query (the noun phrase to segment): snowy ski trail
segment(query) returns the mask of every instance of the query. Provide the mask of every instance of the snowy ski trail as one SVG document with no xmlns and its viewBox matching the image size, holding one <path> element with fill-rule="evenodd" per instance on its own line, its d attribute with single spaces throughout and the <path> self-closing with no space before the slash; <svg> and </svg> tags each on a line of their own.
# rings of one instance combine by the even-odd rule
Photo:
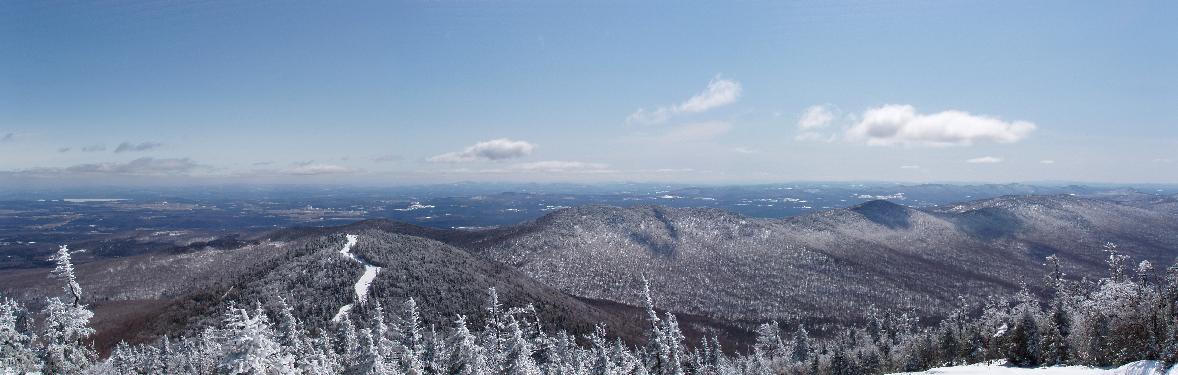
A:
<svg viewBox="0 0 1178 375">
<path fill-rule="evenodd" d="M 919 372 L 895 373 L 890 375 L 1178 375 L 1178 366 L 1166 371 L 1161 371 L 1162 363 L 1158 361 L 1151 361 L 1145 360 L 1129 363 L 1117 368 L 1107 369 L 1080 366 L 1025 368 L 1007 367 L 1000 363 L 983 363 L 950 367 L 937 368 Z"/>
<path fill-rule="evenodd" d="M 340 252 L 343 255 L 363 265 L 365 270 L 354 286 L 354 291 L 357 301 L 362 304 L 366 301 L 368 291 L 372 283 L 381 269 L 381 267 L 375 266 L 361 259 L 351 252 L 351 248 L 356 244 L 358 236 L 349 234 L 345 236 L 347 240 Z M 343 318 L 354 307 L 354 303 L 343 305 L 331 321 L 337 322 Z"/>
</svg>

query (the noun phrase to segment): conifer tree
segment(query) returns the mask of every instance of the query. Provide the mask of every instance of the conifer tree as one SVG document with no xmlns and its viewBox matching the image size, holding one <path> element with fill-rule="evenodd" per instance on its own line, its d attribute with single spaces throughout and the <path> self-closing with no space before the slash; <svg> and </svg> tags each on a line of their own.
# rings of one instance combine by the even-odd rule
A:
<svg viewBox="0 0 1178 375">
<path fill-rule="evenodd" d="M 404 303 L 404 313 L 400 320 L 398 327 L 400 338 L 401 354 L 400 352 L 401 370 L 407 375 L 419 375 L 424 373 L 424 363 L 421 357 L 422 349 L 423 337 L 420 317 L 415 300 L 410 298 Z"/>
<path fill-rule="evenodd" d="M 28 325 L 24 320 L 30 319 L 27 310 L 20 304 L 13 300 L 5 298 L 0 298 L 0 367 L 22 373 L 39 371 L 39 364 L 32 346 L 34 334 L 27 329 Z"/>
<path fill-rule="evenodd" d="M 253 315 L 247 309 L 232 307 L 226 318 L 227 334 L 227 340 L 224 357 L 220 367 L 225 373 L 232 374 L 264 375 L 279 374 L 291 374 L 295 372 L 293 365 L 293 357 L 283 353 L 281 345 L 277 342 L 272 326 L 266 315 L 260 308 Z"/>
<path fill-rule="evenodd" d="M 810 358 L 810 352 L 811 352 L 809 340 L 809 335 L 805 328 L 804 324 L 799 323 L 798 327 L 794 334 L 793 343 L 792 359 L 796 362 L 804 362 Z"/>
<path fill-rule="evenodd" d="M 96 353 L 85 340 L 96 331 L 88 325 L 94 314 L 81 303 L 82 292 L 75 275 L 70 253 L 67 246 L 62 245 L 53 259 L 57 265 L 51 274 L 63 280 L 66 301 L 56 297 L 48 299 L 43 332 L 40 338 L 44 343 L 45 348 L 42 355 L 45 372 L 57 374 L 75 374 L 80 373 L 90 366 L 97 357 Z"/>
<path fill-rule="evenodd" d="M 589 368 L 589 375 L 614 375 L 615 367 L 610 354 L 609 348 L 607 347 L 605 335 L 605 327 L 599 324 L 595 328 L 594 332 L 588 337 L 591 344 L 592 356 L 591 362 Z"/>
<path fill-rule="evenodd" d="M 476 339 L 468 329 L 465 316 L 459 315 L 455 323 L 455 328 L 450 337 L 448 344 L 451 351 L 449 355 L 450 362 L 447 366 L 451 374 L 458 375 L 481 375 L 490 373 L 487 367 L 486 358 L 482 348 L 478 344 Z"/>
<path fill-rule="evenodd" d="M 342 361 L 349 362 L 353 361 L 358 355 L 360 351 L 360 346 L 358 333 L 348 314 L 345 314 L 335 325 L 336 330 L 335 351 L 340 357 Z"/>
<path fill-rule="evenodd" d="M 1010 342 L 1011 346 L 1007 355 L 1009 362 L 1018 366 L 1027 367 L 1037 366 L 1040 362 L 1040 334 L 1034 318 L 1029 311 L 1024 311 L 1019 319 L 1016 323 L 1012 332 Z"/>
<path fill-rule="evenodd" d="M 503 375 L 540 375 L 540 370 L 532 358 L 534 352 L 530 342 L 525 337 L 519 323 L 514 317 L 509 317 L 508 321 L 508 325 L 511 336 L 507 344 L 504 370 Z"/>
</svg>

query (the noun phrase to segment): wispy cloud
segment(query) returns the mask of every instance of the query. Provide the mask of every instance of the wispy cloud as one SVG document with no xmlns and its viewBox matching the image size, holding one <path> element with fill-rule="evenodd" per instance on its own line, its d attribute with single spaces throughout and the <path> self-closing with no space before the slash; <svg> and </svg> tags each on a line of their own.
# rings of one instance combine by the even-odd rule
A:
<svg viewBox="0 0 1178 375">
<path fill-rule="evenodd" d="M 58 154 L 59 153 L 65 153 L 70 151 L 73 149 L 70 147 L 61 147 L 57 149 Z"/>
<path fill-rule="evenodd" d="M 829 105 L 815 105 L 806 109 L 799 118 L 797 124 L 797 128 L 803 131 L 808 131 L 827 127 L 835 119 L 834 109 Z"/>
<path fill-rule="evenodd" d="M 328 164 L 309 162 L 299 163 L 291 167 L 285 169 L 279 170 L 279 174 L 292 175 L 317 175 L 340 174 L 354 173 L 359 171 L 350 167 L 332 164 Z"/>
<path fill-rule="evenodd" d="M 903 165 L 899 167 L 902 169 L 918 169 L 922 168 L 918 165 Z"/>
<path fill-rule="evenodd" d="M 711 80 L 706 88 L 701 92 L 680 103 L 651 110 L 644 108 L 639 109 L 627 117 L 627 123 L 654 124 L 664 122 L 676 115 L 687 113 L 698 113 L 735 103 L 739 98 L 742 92 L 741 84 L 735 80 L 723 79 L 718 76 Z"/>
<path fill-rule="evenodd" d="M 162 146 L 162 143 L 154 142 L 130 143 L 132 142 L 123 142 L 118 145 L 114 151 L 115 153 L 132 152 L 146 151 L 154 149 Z"/>
<path fill-rule="evenodd" d="M 513 165 L 511 169 L 523 171 L 534 172 L 564 173 L 566 172 L 589 173 L 601 173 L 610 172 L 608 165 L 600 163 L 573 161 L 565 161 L 553 160 L 551 161 L 542 161 L 526 163 L 521 163 Z"/>
<path fill-rule="evenodd" d="M 966 160 L 967 163 L 980 164 L 987 164 L 1000 163 L 1004 160 L 1002 158 L 990 156 L 982 156 L 984 157 L 979 157 Z"/>
<path fill-rule="evenodd" d="M 503 138 L 480 142 L 461 151 L 442 154 L 429 158 L 428 161 L 435 162 L 449 162 L 494 161 L 521 157 L 529 155 L 536 149 L 537 145 L 524 141 L 520 141 Z"/>
<path fill-rule="evenodd" d="M 11 132 L 8 132 L 0 136 L 0 142 L 9 142 L 14 140 L 15 138 L 15 134 Z"/>
<path fill-rule="evenodd" d="M 1056 163 L 1055 160 L 1042 160 L 1041 159 L 1040 164 L 1051 165 L 1049 164 L 1054 164 Z"/>
<path fill-rule="evenodd" d="M 827 130 L 835 121 L 840 121 L 841 114 L 836 107 L 830 104 L 809 106 L 799 117 L 795 125 L 797 132 L 794 139 L 798 141 L 815 141 L 832 142 L 838 139 L 838 135 L 835 131 Z"/>
<path fill-rule="evenodd" d="M 232 172 L 231 175 L 238 177 L 246 177 L 253 178 L 262 177 L 307 176 L 330 175 L 359 173 L 363 170 L 347 166 L 335 164 L 312 161 L 302 161 L 300 162 L 291 163 L 286 167 L 262 168 Z M 267 166 L 276 164 L 272 161 L 260 161 L 251 164 L 255 166 Z"/>
<path fill-rule="evenodd" d="M 692 168 L 660 168 L 653 171 L 659 173 L 688 173 L 696 171 Z"/>
<path fill-rule="evenodd" d="M 167 158 L 159 159 L 146 157 L 137 159 L 124 163 L 111 162 L 103 163 L 93 163 L 81 164 L 63 168 L 36 168 L 19 171 L 15 173 L 26 175 L 49 177 L 84 175 L 110 175 L 143 176 L 181 175 L 189 173 L 202 166 L 188 158 Z"/>
<path fill-rule="evenodd" d="M 1009 122 L 990 117 L 973 115 L 967 112 L 952 110 L 928 114 L 917 113 L 915 107 L 908 105 L 887 105 L 865 111 L 859 122 L 847 130 L 845 134 L 846 138 L 853 141 L 863 141 L 870 145 L 888 146 L 893 145 L 955 146 L 971 145 L 978 143 L 1013 143 L 1023 140 L 1037 128 L 1032 122 L 1020 121 Z"/>
<path fill-rule="evenodd" d="M 391 162 L 399 161 L 403 159 L 403 157 L 399 155 L 391 154 L 385 154 L 387 155 L 382 155 L 372 158 L 372 161 L 380 163 Z"/>
<path fill-rule="evenodd" d="M 86 152 L 97 152 L 104 151 L 107 149 L 105 145 L 101 144 L 95 144 L 93 145 L 85 146 L 80 149 L 81 151 Z"/>
</svg>

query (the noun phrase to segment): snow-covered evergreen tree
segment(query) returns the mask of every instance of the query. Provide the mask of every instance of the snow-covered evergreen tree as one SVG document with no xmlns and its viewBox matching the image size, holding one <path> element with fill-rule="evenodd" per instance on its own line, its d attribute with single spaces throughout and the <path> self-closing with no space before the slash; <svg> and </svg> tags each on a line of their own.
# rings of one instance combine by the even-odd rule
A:
<svg viewBox="0 0 1178 375">
<path fill-rule="evenodd" d="M 1009 362 L 1018 366 L 1029 367 L 1037 366 L 1040 362 L 1040 335 L 1037 323 L 1034 317 L 1030 311 L 1024 311 L 1015 325 L 1012 331 L 1010 341 L 1010 347 L 1007 353 L 1007 358 Z"/>
<path fill-rule="evenodd" d="M 57 265 L 51 274 L 64 281 L 65 301 L 58 297 L 49 298 L 45 310 L 44 327 L 40 338 L 44 343 L 42 358 L 44 365 L 44 371 L 56 374 L 78 374 L 91 365 L 98 356 L 86 339 L 96 331 L 88 325 L 94 314 L 81 303 L 82 291 L 77 281 L 68 247 L 63 245 L 59 249 L 53 259 Z"/>
<path fill-rule="evenodd" d="M 6 369 L 21 373 L 34 372 L 39 370 L 40 365 L 33 347 L 34 334 L 29 328 L 29 315 L 27 310 L 20 304 L 13 300 L 0 297 L 0 369 Z"/>
<path fill-rule="evenodd" d="M 799 324 L 793 338 L 792 360 L 796 362 L 806 362 L 810 357 L 810 352 L 811 352 L 809 340 L 809 335 L 804 325 L 799 323 Z"/>
<path fill-rule="evenodd" d="M 334 342 L 334 350 L 343 362 L 351 362 L 360 355 L 361 349 L 357 330 L 350 318 L 346 313 L 335 325 L 335 330 L 336 338 Z"/>
<path fill-rule="evenodd" d="M 253 314 L 244 308 L 232 307 L 226 317 L 226 344 L 224 348 L 224 357 L 220 366 L 222 371 L 229 374 L 269 375 L 280 374 L 295 374 L 294 362 L 293 358 L 284 352 L 281 345 L 277 340 L 272 326 L 264 311 L 259 306 Z"/>
<path fill-rule="evenodd" d="M 61 245 L 59 249 L 52 259 L 55 263 L 55 268 L 51 273 L 56 277 L 61 278 L 65 282 L 63 286 L 67 303 L 76 306 L 81 305 L 82 292 L 80 286 L 77 281 L 72 262 L 71 254 L 68 249 L 68 245 Z"/>
<path fill-rule="evenodd" d="M 347 372 L 352 375 L 393 375 L 392 371 L 395 367 L 389 365 L 384 355 L 376 344 L 377 340 L 371 329 L 362 329 L 358 332 L 361 349 L 361 352 L 355 363 L 352 363 L 351 369 Z"/>
<path fill-rule="evenodd" d="M 476 337 L 469 331 L 465 316 L 459 315 L 455 323 L 455 327 L 448 341 L 448 345 L 450 349 L 448 368 L 450 374 L 459 375 L 478 375 L 491 374 L 483 348 L 479 346 Z"/>
<path fill-rule="evenodd" d="M 504 363 L 503 374 L 508 375 L 540 375 L 540 369 L 532 357 L 534 351 L 530 342 L 526 339 L 523 331 L 518 321 L 513 318 L 509 318 L 508 325 L 510 336 L 506 346 L 505 365 Z"/>
<path fill-rule="evenodd" d="M 421 325 L 421 319 L 414 298 L 409 298 L 404 305 L 404 312 L 400 319 L 397 331 L 400 337 L 399 342 L 401 350 L 400 354 L 401 366 L 401 370 L 408 375 L 421 375 L 424 371 L 424 363 L 421 357 L 422 349 L 423 337 Z"/>
</svg>

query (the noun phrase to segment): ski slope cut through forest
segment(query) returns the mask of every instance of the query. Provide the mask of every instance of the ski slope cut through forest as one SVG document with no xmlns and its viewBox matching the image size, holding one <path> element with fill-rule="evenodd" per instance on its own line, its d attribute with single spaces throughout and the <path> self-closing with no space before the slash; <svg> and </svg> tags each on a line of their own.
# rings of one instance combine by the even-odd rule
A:
<svg viewBox="0 0 1178 375">
<path fill-rule="evenodd" d="M 346 236 L 346 242 L 340 251 L 341 254 L 363 265 L 365 270 L 354 286 L 354 291 L 357 302 L 363 304 L 366 300 L 370 286 L 382 268 L 371 264 L 361 259 L 351 252 L 351 249 L 356 243 L 359 236 L 350 234 Z M 332 320 L 333 322 L 337 322 L 354 307 L 354 303 L 342 306 Z"/>
</svg>

